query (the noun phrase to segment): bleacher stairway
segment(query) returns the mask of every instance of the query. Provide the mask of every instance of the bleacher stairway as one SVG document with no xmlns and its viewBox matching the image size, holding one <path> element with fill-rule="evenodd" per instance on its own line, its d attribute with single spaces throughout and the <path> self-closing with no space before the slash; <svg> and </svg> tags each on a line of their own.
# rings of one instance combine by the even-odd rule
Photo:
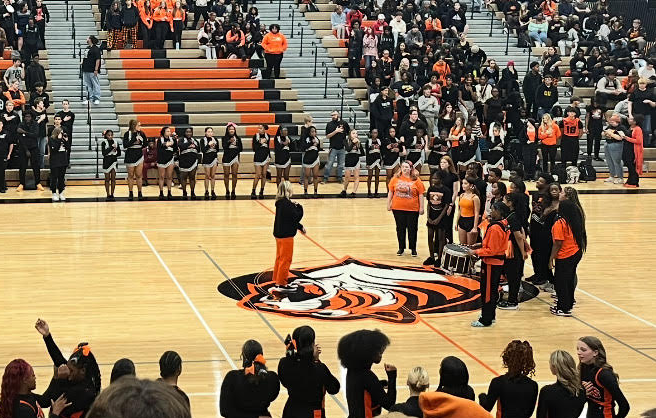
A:
<svg viewBox="0 0 656 418">
<path fill-rule="evenodd" d="M 82 46 L 82 52 L 86 47 L 86 40 L 89 35 L 98 35 L 89 0 L 68 0 L 68 14 L 74 9 L 75 39 L 72 38 L 73 18 L 66 19 L 67 9 L 65 0 L 53 0 L 47 3 L 51 18 L 46 31 L 46 45 L 52 80 L 53 104 L 56 110 L 61 110 L 61 100 L 69 99 L 72 110 L 76 115 L 73 131 L 73 138 L 71 160 L 71 166 L 66 176 L 71 179 L 88 179 L 95 178 L 96 170 L 96 157 L 95 144 L 96 136 L 100 137 L 103 130 L 112 129 L 118 133 L 118 123 L 112 95 L 104 66 L 102 66 L 100 77 L 101 91 L 101 103 L 97 105 L 90 104 L 92 150 L 89 150 L 89 130 L 87 122 L 87 105 L 83 104 L 80 94 L 79 62 L 80 62 L 78 45 Z M 124 170 L 123 164 L 118 171 Z M 75 43 L 75 57 L 73 42 Z M 87 91 L 83 90 L 85 96 Z"/>
</svg>

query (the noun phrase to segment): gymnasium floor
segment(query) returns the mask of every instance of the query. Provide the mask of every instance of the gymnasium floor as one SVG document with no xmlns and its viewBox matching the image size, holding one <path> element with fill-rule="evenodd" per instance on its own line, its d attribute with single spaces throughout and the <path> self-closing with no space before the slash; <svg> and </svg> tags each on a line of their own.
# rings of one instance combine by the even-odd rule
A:
<svg viewBox="0 0 656 418">
<path fill-rule="evenodd" d="M 517 312 L 498 311 L 496 325 L 489 329 L 470 329 L 469 322 L 477 317 L 478 312 L 416 313 L 406 302 L 401 317 L 379 315 L 377 308 L 360 300 L 350 314 L 331 320 L 272 314 L 265 302 L 258 311 L 237 306 L 238 301 L 217 291 L 217 286 L 230 279 L 271 269 L 275 252 L 272 230 L 274 201 L 159 201 L 102 203 L 74 200 L 105 196 L 100 186 L 78 186 L 67 189 L 68 203 L 0 204 L 0 238 L 4 246 L 1 256 L 0 305 L 3 309 L 0 330 L 0 365 L 20 356 L 36 366 L 38 391 L 44 390 L 53 371 L 43 343 L 32 325 L 40 317 L 48 321 L 54 337 L 66 355 L 79 341 L 88 341 L 101 364 L 104 385 L 108 384 L 111 365 L 121 357 L 130 357 L 136 364 L 139 377 L 157 378 L 159 356 L 166 350 L 178 350 L 185 363 L 179 386 L 190 395 L 193 417 L 217 417 L 222 376 L 233 367 L 240 367 L 240 345 L 250 337 L 262 342 L 271 370 L 285 351 L 281 340 L 296 327 L 305 323 L 314 327 L 323 350 L 322 358 L 336 375 L 342 375 L 336 355 L 336 344 L 341 335 L 360 328 L 379 328 L 393 340 L 383 359 L 399 367 L 399 402 L 406 399 L 405 376 L 414 365 L 427 366 L 433 386 L 437 385 L 439 361 L 447 355 L 459 356 L 469 365 L 470 382 L 478 394 L 485 389 L 491 378 L 502 372 L 500 353 L 512 338 L 526 339 L 533 344 L 537 366 L 536 380 L 542 385 L 554 381 L 548 369 L 548 355 L 558 347 L 574 353 L 577 337 L 594 334 L 602 339 L 632 407 L 630 417 L 655 407 L 656 375 L 656 295 L 650 270 L 656 245 L 656 179 L 646 179 L 638 193 L 626 194 L 621 187 L 605 187 L 601 181 L 577 187 L 590 191 L 580 196 L 587 213 L 589 248 L 579 268 L 579 286 L 574 318 L 559 318 L 548 314 L 549 295 L 544 293 L 524 303 Z M 349 255 L 363 261 L 360 265 L 379 267 L 386 265 L 419 266 L 427 254 L 424 225 L 420 222 L 418 258 L 395 256 L 396 245 L 393 218 L 386 210 L 384 199 L 332 199 L 304 200 L 307 237 L 297 236 L 293 268 L 328 266 Z M 345 417 L 345 400 L 342 391 L 334 398 L 326 398 L 329 417 Z M 1 198 L 48 198 L 48 193 L 10 191 Z M 270 410 L 279 418 L 286 396 L 283 392 Z M 421 269 L 399 269 L 393 273 L 410 277 Z M 340 187 L 330 183 L 319 190 L 337 193 Z M 246 181 L 241 181 L 241 194 L 250 192 Z M 262 280 L 262 275 L 253 275 L 239 280 Z M 117 196 L 125 196 L 125 186 L 119 186 Z M 146 191 L 153 195 L 157 187 L 149 186 Z M 273 195 L 274 187 L 270 184 L 266 192 Z M 383 377 L 382 365 L 374 368 Z M 452 289 L 439 291 L 448 297 Z"/>
</svg>

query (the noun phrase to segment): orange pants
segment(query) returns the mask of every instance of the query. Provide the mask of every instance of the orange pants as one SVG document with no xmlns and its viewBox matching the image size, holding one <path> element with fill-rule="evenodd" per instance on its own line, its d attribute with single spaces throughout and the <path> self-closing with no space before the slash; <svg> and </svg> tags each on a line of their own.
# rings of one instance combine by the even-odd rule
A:
<svg viewBox="0 0 656 418">
<path fill-rule="evenodd" d="M 285 286 L 288 282 L 289 271 L 293 256 L 294 240 L 293 236 L 286 238 L 276 238 L 276 258 L 273 273 L 273 279 L 277 286 Z"/>
</svg>

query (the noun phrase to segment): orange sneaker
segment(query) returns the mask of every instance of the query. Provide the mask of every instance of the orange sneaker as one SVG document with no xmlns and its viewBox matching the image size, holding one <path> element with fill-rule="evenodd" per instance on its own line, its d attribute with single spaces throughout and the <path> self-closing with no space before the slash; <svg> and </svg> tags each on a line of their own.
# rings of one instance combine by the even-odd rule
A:
<svg viewBox="0 0 656 418">
<path fill-rule="evenodd" d="M 25 187 L 21 184 L 19 184 L 16 189 L 17 192 L 22 192 L 24 188 Z"/>
<path fill-rule="evenodd" d="M 36 185 L 37 190 L 40 191 L 44 191 L 44 188 L 40 183 Z"/>
</svg>

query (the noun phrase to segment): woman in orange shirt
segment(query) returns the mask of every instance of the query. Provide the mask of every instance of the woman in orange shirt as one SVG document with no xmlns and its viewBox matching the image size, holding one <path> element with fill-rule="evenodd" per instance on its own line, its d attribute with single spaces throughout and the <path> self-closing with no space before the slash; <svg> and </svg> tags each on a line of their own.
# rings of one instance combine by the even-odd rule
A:
<svg viewBox="0 0 656 418">
<path fill-rule="evenodd" d="M 460 158 L 459 145 L 460 141 L 464 141 L 466 135 L 465 130 L 465 120 L 462 116 L 458 116 L 455 120 L 454 124 L 451 128 L 449 132 L 448 143 L 449 141 L 450 147 L 451 157 L 457 167 Z"/>
<path fill-rule="evenodd" d="M 558 316 L 570 316 L 574 301 L 575 284 L 577 267 L 582 257 L 582 253 L 586 251 L 587 239 L 584 219 L 581 212 L 576 203 L 570 200 L 559 201 L 558 212 L 558 219 L 551 228 L 553 242 L 549 264 L 549 268 L 554 270 L 554 284 L 558 303 L 550 308 L 551 313 Z"/>
<path fill-rule="evenodd" d="M 558 124 L 554 122 L 550 114 L 547 113 L 542 116 L 542 121 L 538 129 L 538 138 L 540 141 L 540 147 L 542 151 L 543 171 L 551 173 L 555 165 L 556 154 L 557 150 L 557 141 L 561 134 Z"/>
<path fill-rule="evenodd" d="M 182 32 L 185 26 L 186 18 L 186 11 L 182 8 L 182 4 L 180 0 L 177 0 L 172 10 L 171 15 L 172 23 L 173 39 L 173 43 L 176 50 L 180 50 L 182 39 Z"/>
<path fill-rule="evenodd" d="M 404 161 L 401 165 L 401 169 L 390 182 L 388 188 L 389 188 L 387 206 L 388 211 L 392 211 L 395 219 L 398 243 L 399 247 L 397 254 L 399 256 L 403 255 L 406 245 L 406 230 L 407 232 L 409 248 L 413 257 L 417 256 L 416 246 L 419 215 L 424 214 L 424 198 L 425 188 L 419 176 L 419 174 L 408 161 Z"/>
<path fill-rule="evenodd" d="M 151 43 L 153 23 L 153 12 L 150 0 L 145 0 L 143 3 L 139 2 L 137 4 L 139 9 L 140 23 L 141 36 L 143 41 L 143 46 L 145 49 L 149 49 L 152 47 Z"/>
<path fill-rule="evenodd" d="M 171 13 L 167 7 L 165 0 L 161 0 L 159 8 L 158 6 L 153 12 L 152 18 L 155 31 L 155 49 L 164 49 L 164 43 L 168 32 L 173 31 L 173 22 Z"/>
<path fill-rule="evenodd" d="M 461 245 L 472 245 L 476 243 L 478 236 L 478 229 L 480 210 L 480 200 L 475 183 L 475 179 L 471 177 L 467 177 L 461 181 L 463 193 L 458 197 L 457 206 L 455 228 L 459 235 L 459 241 Z"/>
<path fill-rule="evenodd" d="M 283 58 L 283 54 L 286 50 L 288 45 L 286 37 L 280 32 L 280 26 L 277 24 L 272 24 L 269 28 L 269 32 L 262 39 L 261 45 L 264 50 L 266 63 L 267 63 L 263 76 L 268 79 L 271 78 L 272 69 L 274 74 L 274 78 L 280 78 L 280 66 Z"/>
</svg>

